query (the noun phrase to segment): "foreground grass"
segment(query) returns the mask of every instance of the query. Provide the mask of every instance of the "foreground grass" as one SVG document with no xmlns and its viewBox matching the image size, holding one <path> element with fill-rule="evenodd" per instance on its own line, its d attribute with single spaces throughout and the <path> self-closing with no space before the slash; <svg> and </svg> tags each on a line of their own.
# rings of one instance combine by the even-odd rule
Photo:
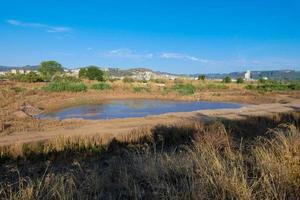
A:
<svg viewBox="0 0 300 200">
<path fill-rule="evenodd" d="M 300 199 L 300 168 L 299 164 L 300 150 L 300 135 L 299 131 L 300 119 L 300 114 L 294 113 L 274 116 L 270 118 L 258 117 L 240 121 L 228 121 L 203 124 L 197 122 L 170 126 L 159 126 L 150 130 L 146 129 L 108 141 L 101 137 L 87 138 L 60 138 L 50 142 L 22 146 L 18 145 L 1 149 L 0 199 L 7 199 Z"/>
</svg>

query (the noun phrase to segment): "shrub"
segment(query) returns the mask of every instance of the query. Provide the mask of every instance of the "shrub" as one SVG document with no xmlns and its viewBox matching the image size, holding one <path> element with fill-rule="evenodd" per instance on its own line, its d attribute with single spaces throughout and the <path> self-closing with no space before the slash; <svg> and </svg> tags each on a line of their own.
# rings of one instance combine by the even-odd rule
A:
<svg viewBox="0 0 300 200">
<path fill-rule="evenodd" d="M 204 75 L 199 75 L 198 78 L 198 80 L 204 81 L 206 78 L 206 76 Z"/>
<path fill-rule="evenodd" d="M 63 69 L 62 65 L 55 61 L 45 61 L 40 64 L 39 69 L 38 69 L 41 74 L 42 77 L 46 80 L 51 80 L 54 75 L 57 74 L 63 73 Z"/>
<path fill-rule="evenodd" d="M 231 77 L 227 76 L 223 79 L 223 83 L 231 83 L 232 81 Z"/>
<path fill-rule="evenodd" d="M 23 76 L 25 75 L 18 73 L 20 72 L 14 73 L 9 73 L 11 72 L 5 74 L 5 78 L 11 81 L 21 81 Z"/>
<path fill-rule="evenodd" d="M 300 82 L 294 82 L 296 83 L 292 83 L 288 85 L 288 88 L 292 90 L 300 90 Z"/>
<path fill-rule="evenodd" d="M 90 80 L 104 81 L 105 79 L 105 73 L 96 66 L 88 66 L 90 67 L 80 69 L 79 73 L 79 77 L 82 78 L 86 78 Z"/>
<path fill-rule="evenodd" d="M 253 90 L 256 89 L 256 86 L 252 85 L 249 85 L 245 86 L 245 89 L 249 90 Z"/>
<path fill-rule="evenodd" d="M 175 84 L 177 85 L 173 86 L 173 90 L 177 91 L 179 94 L 184 95 L 191 95 L 195 93 L 196 89 L 194 85 L 190 84 Z"/>
<path fill-rule="evenodd" d="M 122 81 L 125 83 L 133 83 L 134 81 L 134 79 L 130 77 L 124 77 Z"/>
<path fill-rule="evenodd" d="M 41 82 L 43 81 L 42 77 L 38 74 L 34 72 L 29 72 L 29 73 L 22 76 L 21 79 L 22 82 L 27 82 L 31 83 L 36 82 Z"/>
<path fill-rule="evenodd" d="M 107 83 L 101 82 L 99 83 L 93 84 L 91 88 L 97 90 L 107 90 L 112 89 L 112 86 L 109 84 Z"/>
<path fill-rule="evenodd" d="M 244 83 L 244 80 L 240 77 L 238 78 L 237 79 L 236 83 L 240 84 Z"/>
<path fill-rule="evenodd" d="M 85 84 L 81 83 L 63 82 L 52 82 L 42 88 L 43 90 L 51 92 L 64 92 L 62 91 L 77 92 L 85 91 L 87 90 L 87 86 Z"/>
</svg>

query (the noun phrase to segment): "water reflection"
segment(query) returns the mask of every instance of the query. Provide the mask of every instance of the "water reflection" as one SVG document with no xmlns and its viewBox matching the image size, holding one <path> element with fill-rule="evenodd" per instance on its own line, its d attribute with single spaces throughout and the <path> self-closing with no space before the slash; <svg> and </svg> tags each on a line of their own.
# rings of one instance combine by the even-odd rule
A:
<svg viewBox="0 0 300 200">
<path fill-rule="evenodd" d="M 241 104 L 218 102 L 211 102 L 201 101 L 195 102 L 173 101 L 151 100 L 134 100 L 115 100 L 106 102 L 101 104 L 93 105 L 83 105 L 75 107 L 69 108 L 64 109 L 53 112 L 41 114 L 36 117 L 41 118 L 54 118 L 58 119 L 77 118 L 90 119 L 94 120 L 99 119 L 127 118 L 130 117 L 142 117 L 150 115 L 155 115 L 173 112 L 187 112 L 199 110 L 212 109 L 237 108 L 241 108 Z"/>
</svg>

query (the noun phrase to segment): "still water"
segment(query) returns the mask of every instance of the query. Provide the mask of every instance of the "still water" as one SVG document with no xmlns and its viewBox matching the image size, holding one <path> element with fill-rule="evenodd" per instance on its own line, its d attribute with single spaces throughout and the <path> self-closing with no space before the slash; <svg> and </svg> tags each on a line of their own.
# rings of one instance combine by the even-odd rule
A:
<svg viewBox="0 0 300 200">
<path fill-rule="evenodd" d="M 150 115 L 155 115 L 174 112 L 187 112 L 199 110 L 214 109 L 226 109 L 239 108 L 243 105 L 234 103 L 215 102 L 201 101 L 194 102 L 184 101 L 177 101 L 155 100 L 143 100 L 139 99 L 137 100 L 130 99 L 128 100 L 115 100 L 104 102 L 100 104 L 92 104 L 76 106 L 77 107 L 66 108 L 52 112 L 47 113 L 43 113 L 37 116 L 37 118 L 52 118 L 59 119 L 78 118 L 94 120 L 101 119 L 127 118 L 132 117 L 142 117 Z"/>
</svg>

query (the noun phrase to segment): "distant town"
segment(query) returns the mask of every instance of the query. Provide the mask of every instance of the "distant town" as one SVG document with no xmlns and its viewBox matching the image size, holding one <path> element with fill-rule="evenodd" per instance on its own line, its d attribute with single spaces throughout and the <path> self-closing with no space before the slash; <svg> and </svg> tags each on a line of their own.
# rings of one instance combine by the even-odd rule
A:
<svg viewBox="0 0 300 200">
<path fill-rule="evenodd" d="M 194 79 L 198 79 L 199 74 L 176 74 L 164 72 L 154 71 L 150 69 L 143 67 L 136 68 L 126 69 L 107 67 L 100 67 L 98 68 L 108 73 L 111 79 L 118 79 L 123 80 L 126 76 L 138 80 L 145 80 L 147 81 L 151 79 L 166 79 L 173 80 L 177 78 Z M 290 70 L 282 70 L 260 71 L 254 71 L 246 70 L 248 71 L 225 73 L 218 73 L 204 74 L 206 79 L 215 80 L 223 80 L 224 77 L 228 76 L 232 78 L 232 81 L 236 81 L 239 77 L 247 81 L 254 81 L 260 79 L 269 80 L 267 79 L 278 80 L 299 80 L 300 75 L 300 71 Z M 32 66 L 27 65 L 23 67 L 14 67 L 0 66 L 0 75 L 4 76 L 8 73 L 17 74 L 27 74 L 31 72 L 39 73 L 38 70 L 38 65 Z M 79 72 L 81 68 L 69 69 L 64 69 L 65 74 L 72 76 L 77 77 L 79 76 Z"/>
</svg>

